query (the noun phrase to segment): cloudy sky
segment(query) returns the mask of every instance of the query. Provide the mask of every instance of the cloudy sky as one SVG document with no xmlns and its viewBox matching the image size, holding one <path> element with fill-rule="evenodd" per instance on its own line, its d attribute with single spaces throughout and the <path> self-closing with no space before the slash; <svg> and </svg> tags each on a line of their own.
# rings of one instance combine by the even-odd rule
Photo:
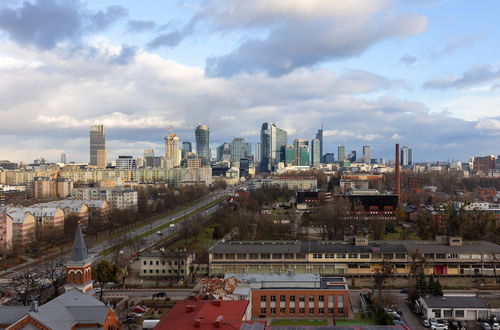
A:
<svg viewBox="0 0 500 330">
<path fill-rule="evenodd" d="M 194 128 L 202 122 L 210 126 L 212 148 L 237 136 L 256 143 L 261 122 L 274 122 L 289 132 L 289 143 L 295 137 L 311 139 L 323 120 L 325 132 L 325 151 L 336 153 L 337 145 L 344 144 L 348 150 L 360 150 L 362 145 L 372 145 L 372 156 L 391 159 L 394 142 L 413 146 L 416 161 L 459 159 L 464 160 L 473 155 L 500 154 L 500 46 L 499 1 L 441 0 L 355 0 L 343 1 L 321 0 L 150 0 L 144 1 L 126 0 L 0 0 L 0 159 L 28 162 L 39 156 L 56 162 L 63 151 L 71 161 L 88 161 L 89 125 L 101 123 L 105 125 L 109 160 L 124 154 L 140 156 L 145 148 L 161 151 L 164 137 L 170 129 L 186 141 L 194 141 Z"/>
</svg>

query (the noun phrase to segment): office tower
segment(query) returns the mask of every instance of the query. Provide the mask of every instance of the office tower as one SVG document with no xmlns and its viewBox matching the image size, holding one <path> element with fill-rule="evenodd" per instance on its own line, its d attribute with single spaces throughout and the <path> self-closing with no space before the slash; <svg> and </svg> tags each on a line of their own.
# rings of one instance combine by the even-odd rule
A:
<svg viewBox="0 0 500 330">
<path fill-rule="evenodd" d="M 118 156 L 117 160 L 116 158 L 116 163 L 115 168 L 120 169 L 132 169 L 136 168 L 136 160 L 131 156 Z"/>
<path fill-rule="evenodd" d="M 255 161 L 256 163 L 260 163 L 261 161 L 261 145 L 260 143 L 256 143 L 255 148 Z"/>
<path fill-rule="evenodd" d="M 197 127 L 195 131 L 196 147 L 196 152 L 198 157 L 202 157 L 202 161 L 204 165 L 209 164 L 211 159 L 210 153 L 209 140 L 209 127 L 202 124 Z"/>
<path fill-rule="evenodd" d="M 334 153 L 325 153 L 323 162 L 326 164 L 331 164 L 335 162 Z"/>
<path fill-rule="evenodd" d="M 184 159 L 185 159 L 190 155 L 192 154 L 192 146 L 191 142 L 183 141 L 185 142 L 182 142 L 181 154 L 181 158 Z"/>
<path fill-rule="evenodd" d="M 284 148 L 285 159 L 284 162 L 286 167 L 292 166 L 294 165 L 295 157 L 295 153 L 294 146 L 292 145 L 286 145 Z"/>
<path fill-rule="evenodd" d="M 371 150 L 370 146 L 363 146 L 363 162 L 366 164 L 370 164 Z"/>
<path fill-rule="evenodd" d="M 105 136 L 103 128 L 103 125 L 97 125 L 91 126 L 90 133 L 90 164 L 99 168 L 105 168 L 107 165 L 107 157 L 105 145 Z"/>
<path fill-rule="evenodd" d="M 348 159 L 351 163 L 355 162 L 357 158 L 357 154 L 355 150 L 352 150 L 349 154 L 347 158 L 348 158 Z"/>
<path fill-rule="evenodd" d="M 319 165 L 321 162 L 322 157 L 321 152 L 321 140 L 317 138 L 311 141 L 311 163 L 314 167 L 314 165 Z"/>
<path fill-rule="evenodd" d="M 218 161 L 231 161 L 231 147 L 230 143 L 224 142 L 223 144 L 216 148 L 217 160 Z"/>
<path fill-rule="evenodd" d="M 165 137 L 165 164 L 164 168 L 172 168 L 180 166 L 180 162 L 179 143 L 179 137 L 172 133 L 167 135 L 167 137 Z"/>
<path fill-rule="evenodd" d="M 243 138 L 234 138 L 230 146 L 231 148 L 230 155 L 231 153 L 231 162 L 238 162 L 243 158 L 247 158 L 251 156 L 251 144 L 246 142 L 245 142 Z"/>
<path fill-rule="evenodd" d="M 309 153 L 309 150 L 308 141 L 304 139 L 300 139 L 296 138 L 293 142 L 295 158 L 294 161 L 294 165 L 299 166 L 305 166 L 303 158 L 305 152 L 306 152 L 304 147 L 308 148 L 307 149 L 307 153 Z M 309 161 L 306 162 L 309 163 Z"/>
<path fill-rule="evenodd" d="M 61 156 L 61 163 L 66 164 L 66 160 L 67 162 L 66 157 L 66 153 L 62 153 Z"/>
<path fill-rule="evenodd" d="M 404 146 L 401 148 L 400 155 L 400 165 L 405 166 L 412 165 L 413 163 L 413 157 L 412 148 L 406 147 L 408 146 Z"/>
<path fill-rule="evenodd" d="M 345 160 L 345 146 L 338 146 L 338 162 L 341 162 Z"/>
<path fill-rule="evenodd" d="M 154 150 L 152 149 L 145 149 L 143 153 L 144 155 L 144 157 L 145 159 L 149 157 L 154 157 Z"/>
<path fill-rule="evenodd" d="M 310 166 L 310 158 L 309 145 L 305 144 L 306 145 L 299 145 L 298 153 L 299 157 L 298 156 L 298 161 L 297 165 L 300 166 Z"/>
<path fill-rule="evenodd" d="M 323 149 L 323 124 L 320 130 L 319 128 L 318 131 L 316 134 L 316 139 L 320 140 L 319 141 L 319 152 L 320 162 L 323 162 L 323 156 L 324 158 Z M 314 158 L 314 152 L 312 149 L 312 154 Z M 313 159 L 312 164 L 315 165 L 316 165 Z"/>
<path fill-rule="evenodd" d="M 287 143 L 287 132 L 277 127 L 276 124 L 267 123 L 263 123 L 261 130 L 261 171 L 266 172 L 270 172 L 274 170 L 278 162 L 283 161 L 285 157 L 284 153 L 285 147 Z"/>
</svg>

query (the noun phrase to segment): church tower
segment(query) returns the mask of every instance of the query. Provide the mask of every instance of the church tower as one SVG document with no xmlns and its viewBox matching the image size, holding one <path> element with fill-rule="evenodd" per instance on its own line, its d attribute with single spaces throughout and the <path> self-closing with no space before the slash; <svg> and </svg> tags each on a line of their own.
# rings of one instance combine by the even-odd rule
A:
<svg viewBox="0 0 500 330">
<path fill-rule="evenodd" d="M 80 223 L 78 223 L 75 237 L 70 259 L 66 262 L 66 279 L 65 290 L 68 291 L 72 289 L 76 289 L 85 293 L 92 289 L 91 265 L 92 261 L 88 254 L 81 228 Z"/>
</svg>

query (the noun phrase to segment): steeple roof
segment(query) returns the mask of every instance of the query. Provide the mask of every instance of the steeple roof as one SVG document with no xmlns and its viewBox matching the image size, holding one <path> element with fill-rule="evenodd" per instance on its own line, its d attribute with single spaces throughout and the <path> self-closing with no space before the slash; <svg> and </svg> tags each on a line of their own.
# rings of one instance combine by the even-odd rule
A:
<svg viewBox="0 0 500 330">
<path fill-rule="evenodd" d="M 70 261 L 77 262 L 85 261 L 88 257 L 88 255 L 86 245 L 83 236 L 81 228 L 80 223 L 78 223 L 75 237 L 74 242 L 71 253 Z"/>
</svg>

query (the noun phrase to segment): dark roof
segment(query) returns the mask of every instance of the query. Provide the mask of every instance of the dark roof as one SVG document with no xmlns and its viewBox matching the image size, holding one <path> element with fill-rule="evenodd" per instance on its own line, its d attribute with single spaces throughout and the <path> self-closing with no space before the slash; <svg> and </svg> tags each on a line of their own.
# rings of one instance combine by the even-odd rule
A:
<svg viewBox="0 0 500 330">
<path fill-rule="evenodd" d="M 20 319 L 30 311 L 30 307 L 28 306 L 0 306 L 0 325 L 9 325 L 14 323 L 15 322 Z"/>
<path fill-rule="evenodd" d="M 478 297 L 474 296 L 444 296 L 442 297 L 431 297 L 423 298 L 428 308 L 487 308 L 489 307 L 483 300 Z"/>
<path fill-rule="evenodd" d="M 71 253 L 70 261 L 77 262 L 85 261 L 88 257 L 88 255 L 86 245 L 83 236 L 80 224 L 79 225 L 78 223 L 75 237 L 74 242 Z"/>
</svg>

